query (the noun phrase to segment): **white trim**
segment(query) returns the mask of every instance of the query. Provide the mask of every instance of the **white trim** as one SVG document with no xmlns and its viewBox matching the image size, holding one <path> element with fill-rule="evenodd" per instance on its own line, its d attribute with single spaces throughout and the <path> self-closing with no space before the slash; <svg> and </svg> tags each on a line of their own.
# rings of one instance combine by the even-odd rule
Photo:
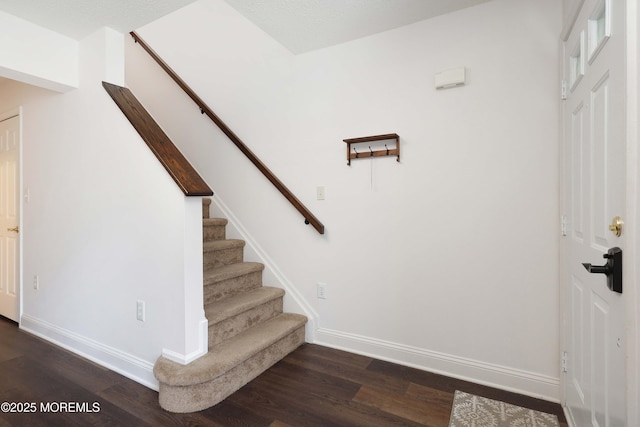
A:
<svg viewBox="0 0 640 427">
<path fill-rule="evenodd" d="M 316 331 L 317 340 L 316 344 L 347 351 L 394 363 L 456 378 L 557 403 L 559 402 L 559 390 L 560 380 L 557 378 L 508 367 L 415 347 L 329 329 L 321 328 Z"/>
<path fill-rule="evenodd" d="M 284 302 L 286 311 L 293 311 L 304 315 L 308 318 L 308 322 L 305 331 L 307 342 L 314 342 L 318 323 L 318 314 L 286 276 L 258 243 L 246 229 L 219 196 L 212 197 L 212 202 L 222 215 L 228 220 L 228 224 L 232 226 L 235 232 L 244 240 L 246 244 L 245 248 L 251 249 L 259 260 L 265 265 L 265 269 L 273 276 L 276 281 L 275 286 L 279 286 L 285 290 L 285 298 Z"/>
<path fill-rule="evenodd" d="M 640 218 L 639 201 L 640 176 L 638 142 L 640 125 L 638 121 L 640 93 L 639 88 L 640 78 L 638 74 L 639 59 L 638 55 L 640 48 L 639 39 L 640 11 L 636 0 L 627 0 L 625 4 L 626 8 L 626 68 L 627 118 L 627 195 L 627 238 L 625 252 L 628 259 L 637 260 L 639 249 L 638 245 L 639 237 L 638 219 Z M 640 280 L 640 270 L 635 262 L 631 262 L 624 265 L 632 285 L 627 287 L 626 322 L 627 327 L 626 338 L 626 376 L 627 380 L 626 403 L 627 412 L 626 425 L 640 425 L 640 331 L 639 326 L 640 318 L 640 293 L 638 287 Z"/>
<path fill-rule="evenodd" d="M 199 342 L 198 349 L 187 355 L 182 354 L 171 350 L 165 349 L 162 350 L 162 356 L 170 360 L 183 365 L 186 365 L 192 362 L 208 353 L 208 320 L 205 318 L 200 321 L 199 326 L 200 331 L 199 336 Z"/>
<path fill-rule="evenodd" d="M 578 0 L 572 5 L 572 9 L 565 12 L 563 29 L 561 33 L 561 40 L 566 42 L 568 37 L 572 30 L 575 24 L 579 14 L 585 1 L 586 0 Z"/>
<path fill-rule="evenodd" d="M 28 315 L 22 315 L 20 325 L 21 329 L 96 363 L 156 391 L 158 390 L 158 383 L 153 374 L 153 364 L 139 358 L 52 324 Z"/>
<path fill-rule="evenodd" d="M 24 143 L 23 120 L 23 108 L 20 106 L 14 110 L 19 120 L 18 163 L 19 172 L 18 173 L 18 189 L 19 199 L 18 206 L 19 212 L 18 219 L 19 229 L 23 231 L 18 236 L 19 251 L 18 252 L 19 259 L 18 264 L 19 305 L 18 310 L 18 318 L 21 319 L 24 305 L 24 222 L 25 200 L 23 151 Z"/>
<path fill-rule="evenodd" d="M 610 0 L 600 0 L 596 7 L 587 20 L 587 43 L 588 63 L 592 64 L 600 51 L 601 51 L 611 35 L 611 4 Z M 602 40 L 598 41 L 597 38 L 597 20 L 593 20 L 596 16 L 596 12 L 602 10 L 605 15 L 604 30 L 604 35 Z"/>
<path fill-rule="evenodd" d="M 20 116 L 22 112 L 22 107 L 18 107 L 2 113 L 0 113 L 0 121 L 2 121 L 18 116 Z"/>
<path fill-rule="evenodd" d="M 21 318 L 23 310 L 23 295 L 24 291 L 23 286 L 23 262 L 24 258 L 23 251 L 24 246 L 23 241 L 24 230 L 23 221 L 24 204 L 23 173 L 23 110 L 22 105 L 4 112 L 0 113 L 0 122 L 17 117 L 18 121 L 19 135 L 17 160 L 18 166 L 18 192 L 19 196 L 18 207 L 18 226 L 21 231 L 18 235 L 18 287 L 19 291 L 18 296 L 18 320 Z"/>
</svg>

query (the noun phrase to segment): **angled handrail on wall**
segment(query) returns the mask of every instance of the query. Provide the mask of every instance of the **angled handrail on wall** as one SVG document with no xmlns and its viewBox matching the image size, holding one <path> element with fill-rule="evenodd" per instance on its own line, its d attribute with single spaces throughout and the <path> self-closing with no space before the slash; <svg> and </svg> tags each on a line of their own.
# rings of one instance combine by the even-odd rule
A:
<svg viewBox="0 0 640 427">
<path fill-rule="evenodd" d="M 200 109 L 201 113 L 206 114 L 219 128 L 262 173 L 298 211 L 302 214 L 305 219 L 305 223 L 310 224 L 321 234 L 324 234 L 324 226 L 309 210 L 273 173 L 244 143 L 208 106 L 160 57 L 156 52 L 152 49 L 134 32 L 129 32 L 133 38 L 158 64 L 197 105 Z"/>
<path fill-rule="evenodd" d="M 186 196 L 212 196 L 213 192 L 202 178 L 140 103 L 129 89 L 105 82 L 103 82 L 103 86 L 108 93 L 170 175 Z"/>
</svg>

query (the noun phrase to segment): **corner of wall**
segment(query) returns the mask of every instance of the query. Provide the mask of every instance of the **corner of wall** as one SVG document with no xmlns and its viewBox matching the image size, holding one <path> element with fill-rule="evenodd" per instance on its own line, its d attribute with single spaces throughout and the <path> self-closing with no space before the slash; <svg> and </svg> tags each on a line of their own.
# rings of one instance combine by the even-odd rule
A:
<svg viewBox="0 0 640 427">
<path fill-rule="evenodd" d="M 170 360 L 183 365 L 187 365 L 208 353 L 208 320 L 205 318 L 199 321 L 198 330 L 199 339 L 195 349 L 187 354 L 183 354 L 178 352 L 167 349 L 162 349 L 162 356 Z"/>
<path fill-rule="evenodd" d="M 78 42 L 70 38 L 4 12 L 0 11 L 0 25 L 3 29 L 3 36 L 0 40 L 0 50 L 4 54 L 0 58 L 0 76 L 58 92 L 65 92 L 79 87 L 78 48 Z"/>
<path fill-rule="evenodd" d="M 185 354 L 179 363 L 186 364 L 202 356 L 208 352 L 208 322 L 205 316 L 204 309 L 203 284 L 203 240 L 202 217 L 202 197 L 185 197 L 184 267 L 185 324 Z M 163 349 L 163 355 L 167 353 Z"/>
<path fill-rule="evenodd" d="M 81 80 L 87 72 L 92 76 L 97 76 L 104 81 L 121 86 L 125 85 L 125 52 L 124 35 L 108 27 L 103 27 L 83 39 L 80 43 L 83 68 L 81 71 Z"/>
</svg>

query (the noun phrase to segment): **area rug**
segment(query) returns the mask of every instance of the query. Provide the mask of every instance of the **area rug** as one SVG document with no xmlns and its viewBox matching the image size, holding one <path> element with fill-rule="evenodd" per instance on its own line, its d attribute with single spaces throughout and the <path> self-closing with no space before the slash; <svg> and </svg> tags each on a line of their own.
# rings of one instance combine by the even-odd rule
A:
<svg viewBox="0 0 640 427">
<path fill-rule="evenodd" d="M 555 415 L 529 409 L 459 391 L 456 390 L 450 420 L 449 427 L 559 427 L 559 422 Z"/>
</svg>

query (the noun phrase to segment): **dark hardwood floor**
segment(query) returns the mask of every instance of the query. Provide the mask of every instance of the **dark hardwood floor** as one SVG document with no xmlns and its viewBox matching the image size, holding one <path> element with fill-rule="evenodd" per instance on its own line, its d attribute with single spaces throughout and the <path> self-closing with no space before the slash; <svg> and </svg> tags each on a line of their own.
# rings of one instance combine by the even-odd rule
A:
<svg viewBox="0 0 640 427">
<path fill-rule="evenodd" d="M 215 407 L 194 414 L 172 414 L 161 409 L 157 402 L 157 393 L 115 373 L 19 330 L 16 324 L 0 317 L 0 402 L 12 402 L 12 410 L 35 410 L 31 412 L 3 412 L 8 408 L 4 404 L 0 413 L 0 426 L 262 426 L 266 427 L 333 426 L 448 426 L 454 390 L 460 390 L 558 415 L 562 427 L 568 426 L 559 405 L 358 355 L 309 344 L 304 345 L 256 379 Z M 65 407 L 66 402 L 77 402 Z"/>
</svg>

